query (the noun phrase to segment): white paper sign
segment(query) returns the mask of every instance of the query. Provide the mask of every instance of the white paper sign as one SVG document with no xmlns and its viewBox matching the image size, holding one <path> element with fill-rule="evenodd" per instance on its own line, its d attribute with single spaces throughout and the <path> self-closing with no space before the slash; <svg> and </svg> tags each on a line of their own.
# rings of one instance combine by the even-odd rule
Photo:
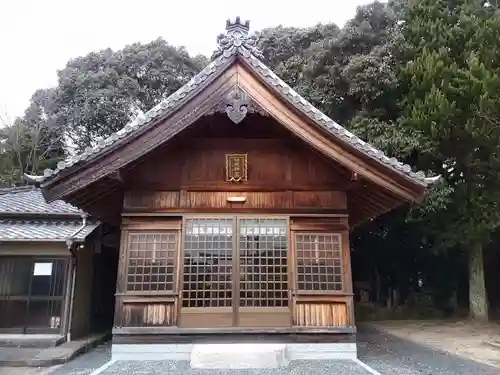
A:
<svg viewBox="0 0 500 375">
<path fill-rule="evenodd" d="M 52 263 L 44 262 L 45 263 L 40 263 L 36 262 L 34 266 L 33 275 L 36 276 L 50 276 L 52 273 Z"/>
</svg>

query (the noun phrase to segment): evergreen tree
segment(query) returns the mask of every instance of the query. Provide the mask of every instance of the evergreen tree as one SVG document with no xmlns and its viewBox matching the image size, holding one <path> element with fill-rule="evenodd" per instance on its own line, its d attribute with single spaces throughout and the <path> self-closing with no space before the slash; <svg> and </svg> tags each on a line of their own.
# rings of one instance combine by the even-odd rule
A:
<svg viewBox="0 0 500 375">
<path fill-rule="evenodd" d="M 489 243 L 491 234 L 500 224 L 500 97 L 500 52 L 498 45 L 500 30 L 500 13 L 480 1 L 470 0 L 410 0 L 400 9 L 402 31 L 406 44 L 401 50 L 401 63 L 400 81 L 404 85 L 401 105 L 403 112 L 399 122 L 403 129 L 412 133 L 418 144 L 418 163 L 444 175 L 449 199 L 446 208 L 434 216 L 429 216 L 429 225 L 436 225 L 440 248 L 460 246 L 467 250 L 469 257 L 469 299 L 471 316 L 480 319 L 488 319 L 488 308 L 484 277 L 483 247 Z"/>
</svg>

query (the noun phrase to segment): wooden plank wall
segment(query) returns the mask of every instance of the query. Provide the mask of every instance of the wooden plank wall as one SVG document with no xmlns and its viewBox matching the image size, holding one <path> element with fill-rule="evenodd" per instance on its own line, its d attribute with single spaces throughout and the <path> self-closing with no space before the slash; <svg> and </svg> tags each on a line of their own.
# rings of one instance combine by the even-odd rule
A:
<svg viewBox="0 0 500 375">
<path fill-rule="evenodd" d="M 124 212 L 145 212 L 149 213 L 170 212 L 199 212 L 203 210 L 207 212 L 225 212 L 240 211 L 255 212 L 300 211 L 340 213 L 347 210 L 345 193 L 341 191 L 310 191 L 252 192 L 224 191 L 217 192 L 207 191 L 129 191 L 125 193 L 124 206 Z M 241 196 L 246 198 L 245 203 L 228 203 L 228 197 Z"/>
<path fill-rule="evenodd" d="M 131 298 L 123 298 L 123 303 L 122 307 L 123 311 L 121 318 L 121 326 L 126 327 L 139 327 L 162 326 L 177 326 L 177 312 L 175 301 L 163 298 L 157 302 L 144 300 L 144 299 L 135 300 Z"/>
<path fill-rule="evenodd" d="M 348 325 L 348 317 L 347 304 L 342 302 L 326 302 L 304 303 L 299 302 L 296 306 L 295 317 L 295 325 L 309 327 L 320 326 L 324 327 L 329 326 L 335 326 L 340 327 Z"/>
<path fill-rule="evenodd" d="M 352 175 L 340 166 L 333 164 L 318 153 L 290 138 L 269 138 L 263 139 L 249 138 L 201 138 L 197 137 L 188 140 L 178 146 L 172 145 L 161 148 L 126 173 L 126 190 L 173 191 L 289 191 L 343 191 Z M 233 183 L 225 181 L 225 154 L 247 154 L 248 166 L 248 182 Z"/>
<path fill-rule="evenodd" d="M 189 138 L 189 148 L 183 143 L 161 148 L 126 173 L 126 178 L 123 208 L 123 213 L 184 212 L 209 212 L 226 211 L 267 212 L 271 213 L 282 212 L 293 213 L 302 212 L 347 213 L 347 203 L 345 190 L 349 183 L 350 174 L 341 168 L 334 165 L 306 146 L 286 136 L 280 138 Z M 231 153 L 240 153 L 247 154 L 248 162 L 248 182 L 226 182 L 225 155 Z M 227 199 L 232 196 L 243 196 L 247 200 L 243 203 L 229 203 Z"/>
</svg>

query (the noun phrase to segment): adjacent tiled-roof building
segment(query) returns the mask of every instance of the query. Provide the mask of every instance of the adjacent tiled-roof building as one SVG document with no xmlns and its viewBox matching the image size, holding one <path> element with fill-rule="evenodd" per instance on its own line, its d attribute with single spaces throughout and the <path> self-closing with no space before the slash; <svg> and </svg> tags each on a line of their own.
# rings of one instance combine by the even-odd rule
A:
<svg viewBox="0 0 500 375">
<path fill-rule="evenodd" d="M 75 207 L 60 200 L 48 204 L 43 197 L 40 189 L 33 186 L 25 186 L 16 188 L 0 189 L 0 241 L 32 241 L 55 242 L 64 242 L 68 239 L 79 242 L 83 241 L 100 223 L 87 219 L 85 213 Z M 83 225 L 83 217 L 85 217 L 85 225 Z"/>
</svg>

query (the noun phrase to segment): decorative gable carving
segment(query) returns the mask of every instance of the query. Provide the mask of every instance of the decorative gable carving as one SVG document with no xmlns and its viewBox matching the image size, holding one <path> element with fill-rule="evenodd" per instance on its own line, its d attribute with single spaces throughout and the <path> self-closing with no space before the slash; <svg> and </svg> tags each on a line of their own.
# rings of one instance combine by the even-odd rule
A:
<svg viewBox="0 0 500 375">
<path fill-rule="evenodd" d="M 245 118 L 248 113 L 252 114 L 256 113 L 262 116 L 269 116 L 268 112 L 248 95 L 241 87 L 235 86 L 233 90 L 220 102 L 209 111 L 205 115 L 212 115 L 216 113 L 226 113 L 230 120 L 237 124 L 241 122 Z"/>
</svg>

